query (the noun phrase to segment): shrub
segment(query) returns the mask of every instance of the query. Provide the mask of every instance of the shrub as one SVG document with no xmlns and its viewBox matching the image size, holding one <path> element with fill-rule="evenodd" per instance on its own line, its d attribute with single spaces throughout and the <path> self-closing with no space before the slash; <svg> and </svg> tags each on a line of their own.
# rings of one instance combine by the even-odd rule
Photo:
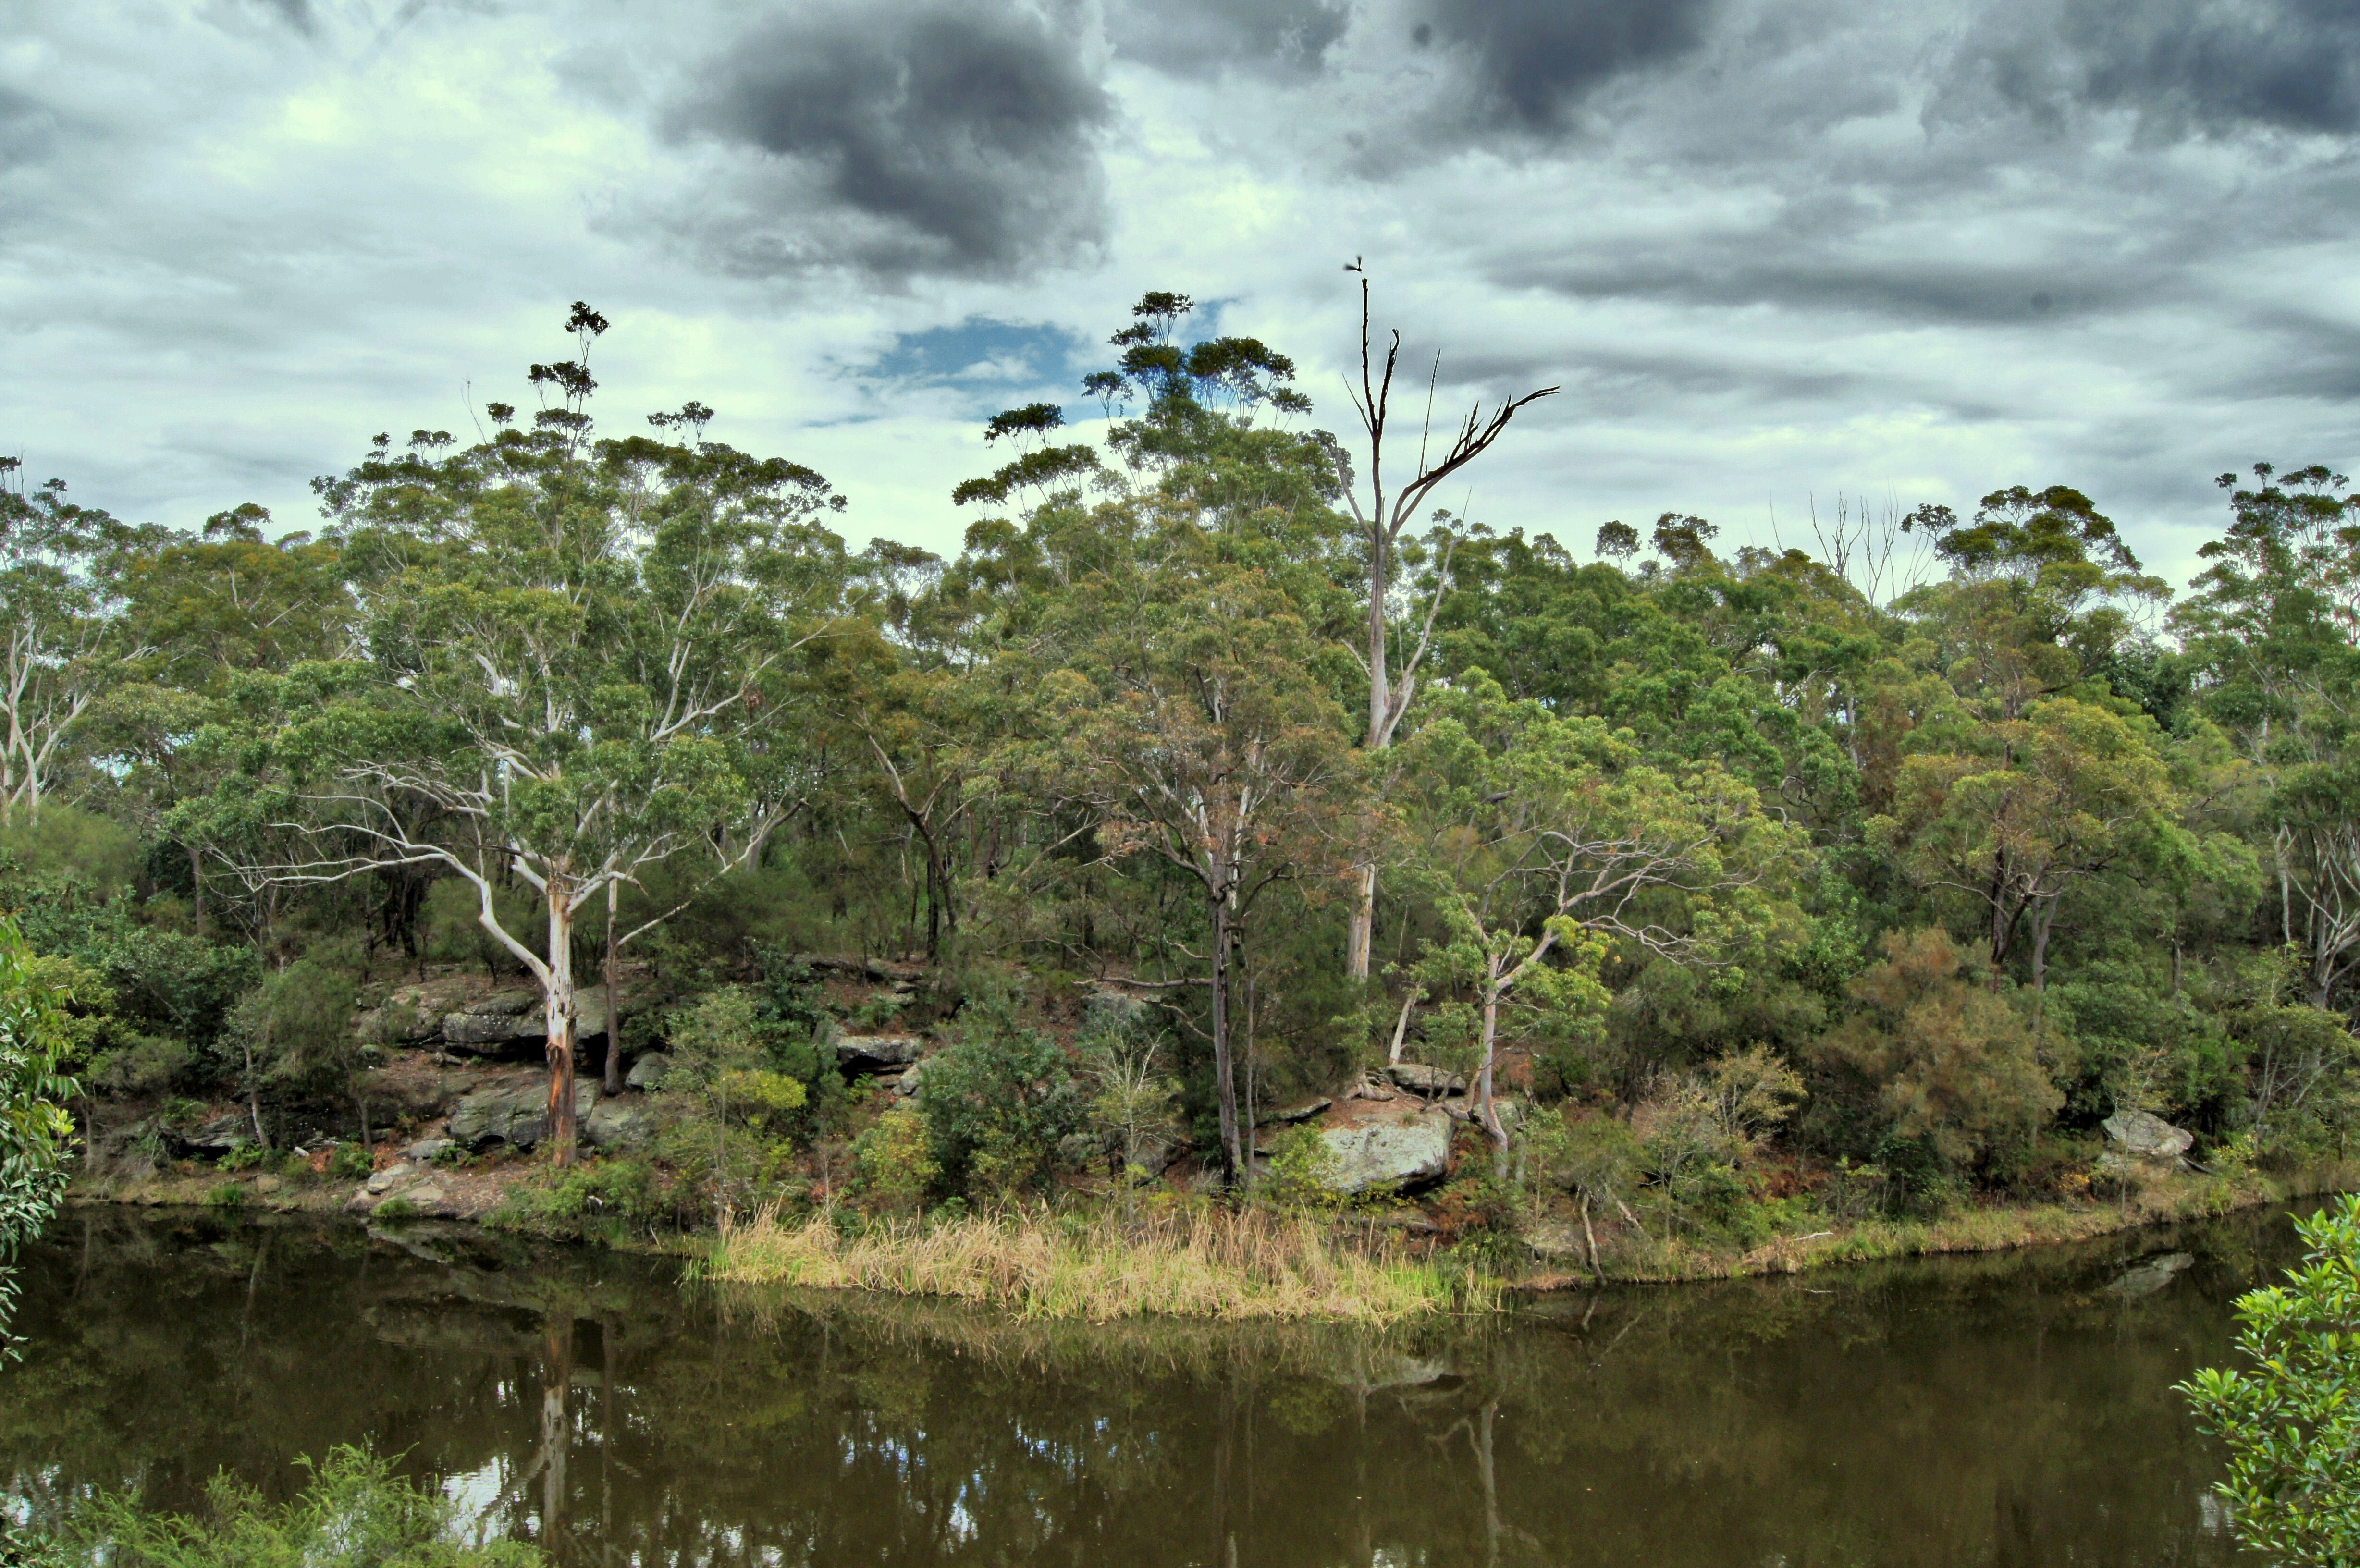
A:
<svg viewBox="0 0 2360 1568">
<path fill-rule="evenodd" d="M 246 1203 L 249 1194 L 245 1184 L 235 1181 L 224 1181 L 212 1188 L 204 1196 L 203 1203 L 208 1206 L 224 1209 L 233 1209 Z"/>
<path fill-rule="evenodd" d="M 1916 1162 L 1939 1167 L 1941 1175 L 1986 1167 L 2005 1152 L 2021 1156 L 2063 1099 L 2041 1067 L 2031 1033 L 2003 997 L 1986 986 L 1977 958 L 1961 952 L 1944 931 L 1930 928 L 1888 935 L 1885 959 L 1851 983 L 1855 1015 L 1819 1042 L 1815 1052 L 1836 1098 L 1847 1104 L 1867 1138 L 1859 1140 L 1887 1168 Z"/>
<path fill-rule="evenodd" d="M 917 1212 L 939 1174 L 927 1124 L 915 1107 L 905 1103 L 888 1109 L 854 1141 L 852 1151 L 858 1186 L 867 1207 L 883 1214 L 908 1214 Z"/>
<path fill-rule="evenodd" d="M 932 1135 L 942 1182 L 951 1191 L 1018 1192 L 1039 1184 L 1053 1171 L 1058 1140 L 1079 1128 L 1084 1116 L 1081 1097 L 1063 1052 L 1047 1038 L 1015 1025 L 1011 1008 L 989 1004 L 974 1009 L 979 1016 L 966 1034 L 928 1065 L 922 1104 Z"/>
<path fill-rule="evenodd" d="M 389 1462 L 362 1449 L 339 1446 L 311 1469 L 312 1480 L 296 1499 L 278 1507 L 224 1472 L 209 1483 L 204 1518 L 148 1512 L 127 1495 L 101 1494 L 75 1513 L 59 1547 L 62 1563 L 108 1568 L 536 1568 L 547 1561 L 534 1547 L 511 1541 L 470 1548 L 451 1539 L 457 1527 L 456 1505 L 394 1473 Z"/>
<path fill-rule="evenodd" d="M 2237 1300 L 2238 1351 L 2254 1364 L 2250 1369 L 2202 1368 L 2178 1388 L 2191 1400 L 2199 1428 L 2221 1439 L 2229 1450 L 2229 1476 L 2218 1489 L 2233 1506 L 2233 1529 L 2245 1546 L 2285 1564 L 2344 1565 L 2360 1560 L 2360 1474 L 2348 1458 L 2360 1443 L 2360 1371 L 2354 1358 L 2354 1301 L 2360 1297 L 2360 1195 L 2348 1195 L 2298 1225 L 2307 1249 L 2301 1266 L 2288 1272 L 2287 1283 L 2250 1291 Z"/>
<path fill-rule="evenodd" d="M 661 1216 L 663 1207 L 653 1168 L 644 1160 L 619 1159 L 585 1162 L 563 1173 L 552 1173 L 537 1182 L 512 1187 L 500 1206 L 486 1220 L 496 1226 L 543 1235 L 597 1236 L 601 1232 L 643 1227 Z"/>
<path fill-rule="evenodd" d="M 1257 1179 L 1257 1193 L 1281 1207 L 1299 1207 L 1316 1210 L 1338 1208 L 1347 1201 L 1333 1183 L 1338 1160 L 1333 1149 L 1316 1127 L 1298 1126 L 1281 1135 L 1274 1144 L 1267 1173 Z"/>
<path fill-rule="evenodd" d="M 374 1169 L 372 1156 L 366 1149 L 357 1144 L 344 1144 L 339 1146 L 330 1158 L 327 1169 L 330 1175 L 340 1180 L 365 1180 Z"/>
</svg>

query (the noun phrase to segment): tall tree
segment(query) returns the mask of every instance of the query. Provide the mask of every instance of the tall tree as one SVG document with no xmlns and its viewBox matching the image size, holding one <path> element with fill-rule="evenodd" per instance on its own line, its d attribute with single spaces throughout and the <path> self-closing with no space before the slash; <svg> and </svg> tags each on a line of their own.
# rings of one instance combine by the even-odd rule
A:
<svg viewBox="0 0 2360 1568">
<path fill-rule="evenodd" d="M 365 657 L 298 665 L 283 683 L 268 754 L 285 774 L 279 797 L 311 853 L 276 870 L 289 878 L 325 881 L 387 866 L 435 865 L 475 889 L 480 924 L 536 979 L 544 993 L 550 1073 L 549 1121 L 559 1163 L 572 1160 L 577 1006 L 573 942 L 577 919 L 613 885 L 686 853 L 725 867 L 759 848 L 761 803 L 748 783 L 769 736 L 793 712 L 784 700 L 796 646 L 826 625 L 843 580 L 843 544 L 818 521 L 837 502 L 811 470 L 707 441 L 594 441 L 585 404 L 594 387 L 587 354 L 605 320 L 576 305 L 577 359 L 532 371 L 557 396 L 525 431 L 506 427 L 474 449 L 451 452 L 447 436 L 422 433 L 399 456 L 382 439 L 369 461 L 320 488 L 344 545 Z M 514 879 L 536 893 L 543 943 L 507 923 L 495 893 Z"/>
<path fill-rule="evenodd" d="M 1443 935 L 1427 942 L 1419 973 L 1434 994 L 1471 996 L 1475 1017 L 1477 1113 L 1505 1166 L 1508 1135 L 1493 1099 L 1503 1010 L 1512 1004 L 1573 1031 L 1595 1021 L 1609 997 L 1598 970 L 1615 947 L 1678 962 L 1718 962 L 1745 934 L 1758 935 L 1804 864 L 1804 835 L 1764 813 L 1754 789 L 1716 765 L 1644 757 L 1631 736 L 1590 715 L 1557 716 L 1534 701 L 1513 702 L 1479 670 L 1438 695 L 1404 755 L 1411 880 L 1432 899 Z"/>
<path fill-rule="evenodd" d="M 1406 479 L 1390 488 L 1385 449 L 1392 420 L 1390 398 L 1401 351 L 1400 332 L 1392 332 L 1379 368 L 1372 332 L 1370 279 L 1357 262 L 1349 270 L 1360 272 L 1360 385 L 1351 393 L 1367 444 L 1367 471 L 1356 476 L 1347 471 L 1345 491 L 1366 550 L 1367 581 L 1365 672 L 1368 680 L 1367 727 L 1362 744 L 1372 754 L 1389 747 L 1415 695 L 1418 670 L 1431 646 L 1436 604 L 1426 605 L 1403 658 L 1395 661 L 1397 569 L 1402 540 L 1437 488 L 1467 468 L 1503 434 L 1518 410 L 1559 390 L 1554 386 L 1524 394 L 1486 411 L 1478 401 L 1437 455 L 1433 450 L 1432 403 L 1441 356 L 1436 355 L 1415 462 Z M 1360 866 L 1359 897 L 1348 936 L 1347 971 L 1355 982 L 1369 978 L 1378 867 L 1372 856 Z M 1437 604 L 1448 580 L 1447 556 L 1433 591 Z"/>
<path fill-rule="evenodd" d="M 1233 1181 L 1243 1163 L 1235 1067 L 1233 972 L 1237 944 L 1258 899 L 1279 880 L 1317 873 L 1329 848 L 1334 802 L 1348 772 L 1341 710 L 1316 672 L 1317 646 L 1295 605 L 1262 574 L 1183 548 L 1129 580 L 1102 580 L 1072 608 L 1079 618 L 1065 668 L 1043 672 L 1044 723 L 1023 764 L 1054 778 L 1095 816 L 1100 851 L 1113 864 L 1143 855 L 1179 873 L 1192 884 L 1206 922 L 1205 973 L 1224 1180 Z"/>
<path fill-rule="evenodd" d="M 2233 525 L 2200 552 L 2209 563 L 2172 617 L 2197 673 L 2199 699 L 2263 779 L 2278 941 L 2303 952 L 2313 1005 L 2326 1007 L 2360 973 L 2360 497 L 2347 493 L 2347 478 L 2318 465 L 2281 474 L 2257 463 L 2253 488 L 2239 487 L 2235 474 L 2221 474 L 2218 484 L 2232 491 Z"/>
</svg>

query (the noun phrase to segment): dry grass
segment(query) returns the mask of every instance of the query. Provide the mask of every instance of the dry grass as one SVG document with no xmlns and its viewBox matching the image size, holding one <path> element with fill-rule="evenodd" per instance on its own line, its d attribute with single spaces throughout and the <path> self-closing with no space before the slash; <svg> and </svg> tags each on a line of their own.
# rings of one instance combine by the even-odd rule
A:
<svg viewBox="0 0 2360 1568">
<path fill-rule="evenodd" d="M 824 1216 L 790 1224 L 770 1212 L 724 1227 L 696 1272 L 707 1279 L 953 1299 L 1002 1306 L 1028 1317 L 1104 1321 L 1151 1316 L 1231 1321 L 1341 1321 L 1383 1324 L 1457 1310 L 1490 1310 L 1500 1299 L 1496 1284 L 1442 1261 L 1410 1256 L 1392 1238 L 1342 1233 L 1332 1221 L 1189 1204 L 1131 1218 L 1031 1213 L 880 1224 L 847 1235 Z"/>
</svg>

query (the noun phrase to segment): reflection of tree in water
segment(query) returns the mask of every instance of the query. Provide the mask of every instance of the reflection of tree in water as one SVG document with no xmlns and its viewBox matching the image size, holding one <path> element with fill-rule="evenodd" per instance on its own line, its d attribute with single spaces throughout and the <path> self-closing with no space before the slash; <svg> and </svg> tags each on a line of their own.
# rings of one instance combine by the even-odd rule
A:
<svg viewBox="0 0 2360 1568">
<path fill-rule="evenodd" d="M 43 1514 L 89 1485 L 136 1485 L 153 1504 L 187 1508 L 210 1471 L 225 1465 L 283 1497 L 300 1481 L 290 1457 L 367 1435 L 418 1472 L 466 1478 L 486 1528 L 540 1540 L 564 1563 L 1106 1562 L 1283 1567 L 1402 1561 L 1509 1565 L 1568 1561 L 1885 1563 L 2209 1560 L 2191 1511 L 2209 1468 L 2167 1387 L 2223 1343 L 2226 1298 L 2275 1261 L 2238 1226 L 2170 1240 L 2201 1260 L 2152 1295 L 2129 1300 L 2104 1288 L 2159 1242 L 2133 1236 L 2108 1247 L 1549 1301 L 1523 1318 L 1391 1332 L 1159 1323 L 1028 1323 L 930 1303 L 678 1290 L 660 1263 L 587 1251 L 548 1256 L 471 1233 L 274 1230 L 187 1218 L 148 1224 L 83 1211 L 33 1260 L 26 1366 L 0 1377 L 0 1477 Z"/>
</svg>

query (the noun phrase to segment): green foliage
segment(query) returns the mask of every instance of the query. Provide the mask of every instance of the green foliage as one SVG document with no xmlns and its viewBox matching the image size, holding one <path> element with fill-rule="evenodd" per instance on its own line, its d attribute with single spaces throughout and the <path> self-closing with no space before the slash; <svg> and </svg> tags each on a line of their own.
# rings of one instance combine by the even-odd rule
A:
<svg viewBox="0 0 2360 1568">
<path fill-rule="evenodd" d="M 889 1107 L 855 1139 L 851 1149 L 858 1192 L 865 1205 L 876 1213 L 892 1215 L 915 1214 L 935 1185 L 940 1171 L 934 1155 L 932 1133 L 916 1107 L 905 1102 Z"/>
<path fill-rule="evenodd" d="M 1080 1128 L 1087 1109 L 1065 1054 L 1044 1034 L 1022 1027 L 1007 1008 L 979 1006 L 954 1042 L 928 1063 L 922 1103 L 943 1185 L 950 1192 L 1016 1193 L 1036 1187 L 1053 1173 L 1058 1140 Z"/>
<path fill-rule="evenodd" d="M 200 1517 L 158 1514 L 143 1509 L 127 1495 L 102 1494 L 77 1510 L 58 1547 L 64 1563 L 115 1568 L 535 1568 L 546 1560 L 533 1547 L 511 1541 L 474 1548 L 458 1543 L 456 1505 L 396 1473 L 390 1462 L 363 1449 L 339 1446 L 311 1468 L 311 1480 L 293 1501 L 276 1506 L 224 1472 L 209 1483 L 205 1513 Z"/>
<path fill-rule="evenodd" d="M 1346 1200 L 1333 1182 L 1338 1161 L 1333 1150 L 1317 1128 L 1299 1125 L 1280 1135 L 1270 1155 L 1267 1171 L 1256 1179 L 1256 1194 L 1263 1200 L 1282 1207 L 1330 1210 L 1341 1207 Z"/>
<path fill-rule="evenodd" d="M 1888 935 L 1885 958 L 1852 984 L 1857 1011 L 1819 1044 L 1815 1056 L 1826 1080 L 1823 1094 L 1841 1120 L 1830 1130 L 1860 1154 L 1873 1154 L 1885 1165 L 1916 1157 L 1939 1172 L 1985 1171 L 2028 1153 L 2035 1134 L 2063 1101 L 2038 1060 L 2031 1032 L 2005 997 L 1987 985 L 1987 972 L 1938 928 Z"/>
<path fill-rule="evenodd" d="M 328 1173 L 334 1178 L 346 1181 L 366 1179 L 373 1171 L 373 1162 L 369 1151 L 358 1143 L 346 1143 L 337 1147 L 330 1158 L 327 1168 Z"/>
<path fill-rule="evenodd" d="M 2248 1291 L 2236 1301 L 2237 1349 L 2251 1367 L 2201 1369 L 2179 1388 L 2189 1399 L 2200 1428 L 2222 1440 L 2229 1451 L 2228 1477 L 2218 1488 L 2232 1507 L 2233 1527 L 2242 1543 L 2278 1563 L 2339 1568 L 2360 1561 L 2360 1475 L 2349 1460 L 2360 1439 L 2360 1196 L 2346 1195 L 2298 1225 L 2306 1248 L 2302 1265 L 2288 1271 L 2286 1283 Z"/>
<path fill-rule="evenodd" d="M 503 1204 L 487 1218 L 495 1225 L 540 1235 L 608 1239 L 646 1230 L 665 1214 L 667 1207 L 655 1168 L 643 1160 L 610 1158 L 585 1161 L 565 1171 L 550 1172 L 537 1181 L 510 1187 Z"/>
<path fill-rule="evenodd" d="M 67 1106 L 80 1087 L 60 1071 L 68 1040 L 63 1004 L 71 999 L 50 988 L 14 921 L 0 917 L 0 1353 L 14 1353 L 6 1330 L 16 1297 L 13 1264 L 22 1246 L 38 1236 L 54 1211 L 63 1189 L 73 1122 Z"/>
</svg>

